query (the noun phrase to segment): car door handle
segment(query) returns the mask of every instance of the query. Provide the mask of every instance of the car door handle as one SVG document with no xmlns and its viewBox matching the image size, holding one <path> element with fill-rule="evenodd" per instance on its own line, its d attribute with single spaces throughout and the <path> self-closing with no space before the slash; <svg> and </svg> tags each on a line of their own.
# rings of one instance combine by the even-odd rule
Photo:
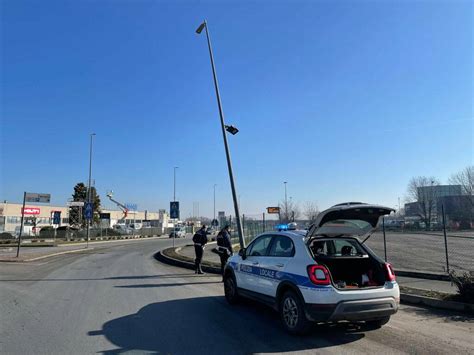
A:
<svg viewBox="0 0 474 355">
<path fill-rule="evenodd" d="M 278 263 L 280 264 L 276 264 L 275 266 L 280 268 L 285 266 L 283 265 L 285 264 Z"/>
<path fill-rule="evenodd" d="M 254 262 L 251 264 L 256 265 L 260 264 L 258 263 L 260 262 Z"/>
</svg>

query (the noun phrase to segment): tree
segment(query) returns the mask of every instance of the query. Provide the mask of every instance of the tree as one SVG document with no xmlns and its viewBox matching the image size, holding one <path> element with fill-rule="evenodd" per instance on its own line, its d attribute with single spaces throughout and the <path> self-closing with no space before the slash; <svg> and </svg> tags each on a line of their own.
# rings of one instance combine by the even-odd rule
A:
<svg viewBox="0 0 474 355">
<path fill-rule="evenodd" d="M 69 210 L 69 216 L 70 224 L 77 226 L 86 227 L 86 221 L 81 214 L 83 208 L 79 207 L 75 207 L 71 206 Z M 99 221 L 99 216 L 101 208 L 101 203 L 100 198 L 96 191 L 95 187 L 91 187 L 91 201 L 93 204 L 93 222 L 97 224 Z M 87 202 L 88 193 L 87 195 L 88 188 L 84 183 L 80 182 L 75 185 L 73 196 L 72 194 L 73 201 Z"/>
<path fill-rule="evenodd" d="M 450 179 L 449 178 L 449 183 L 455 185 L 461 185 L 462 190 L 463 194 L 467 195 L 472 196 L 474 195 L 474 166 L 469 166 L 464 169 L 452 175 Z"/>
<path fill-rule="evenodd" d="M 320 212 L 318 207 L 316 203 L 308 201 L 309 202 L 306 202 L 303 209 L 303 213 L 310 223 L 313 223 Z"/>
<path fill-rule="evenodd" d="M 463 194 L 469 196 L 467 199 L 462 198 L 457 202 L 461 205 L 458 206 L 458 210 L 463 212 L 462 214 L 466 216 L 468 220 L 472 223 L 473 218 L 474 202 L 474 166 L 468 166 L 462 170 L 452 175 L 449 180 L 449 184 L 461 185 L 462 191 Z"/>
<path fill-rule="evenodd" d="M 407 195 L 407 201 L 417 202 L 417 214 L 425 224 L 425 229 L 429 230 L 434 212 L 436 208 L 436 201 L 437 197 L 436 188 L 441 183 L 434 177 L 430 177 L 421 176 L 417 177 L 413 177 L 408 184 Z"/>
<path fill-rule="evenodd" d="M 282 223 L 288 223 L 296 220 L 300 218 L 301 214 L 299 207 L 299 206 L 290 199 L 289 201 L 283 201 L 279 203 L 280 211 L 280 218 Z"/>
</svg>

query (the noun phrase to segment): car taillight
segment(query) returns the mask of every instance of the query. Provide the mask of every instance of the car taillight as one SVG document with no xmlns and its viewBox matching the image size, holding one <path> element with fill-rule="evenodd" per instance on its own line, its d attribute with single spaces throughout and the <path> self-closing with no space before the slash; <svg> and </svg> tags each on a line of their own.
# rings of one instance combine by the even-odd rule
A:
<svg viewBox="0 0 474 355">
<path fill-rule="evenodd" d="M 387 281 L 396 281 L 396 277 L 392 266 L 390 263 L 385 263 L 385 269 L 386 273 Z"/>
<path fill-rule="evenodd" d="M 328 269 L 324 266 L 320 265 L 309 265 L 307 268 L 308 275 L 312 283 L 313 283 L 317 285 L 328 285 L 331 283 Z"/>
</svg>

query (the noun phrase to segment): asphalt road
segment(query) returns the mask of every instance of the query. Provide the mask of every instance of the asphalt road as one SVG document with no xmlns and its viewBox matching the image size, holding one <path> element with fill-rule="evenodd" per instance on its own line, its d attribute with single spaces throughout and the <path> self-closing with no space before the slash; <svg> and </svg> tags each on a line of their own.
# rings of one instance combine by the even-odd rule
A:
<svg viewBox="0 0 474 355">
<path fill-rule="evenodd" d="M 229 306 L 224 299 L 220 277 L 211 275 L 199 276 L 186 270 L 161 264 L 151 257 L 155 251 L 170 245 L 170 240 L 144 240 L 139 242 L 110 245 L 78 254 L 65 255 L 26 264 L 0 263 L 0 354 L 154 353 L 165 354 L 232 354 L 293 352 L 322 353 L 414 353 L 439 354 L 474 353 L 474 319 L 455 313 L 403 306 L 388 325 L 379 330 L 367 331 L 357 325 L 316 325 L 309 336 L 303 337 L 290 336 L 282 330 L 276 313 L 251 301 L 235 306 Z"/>
</svg>

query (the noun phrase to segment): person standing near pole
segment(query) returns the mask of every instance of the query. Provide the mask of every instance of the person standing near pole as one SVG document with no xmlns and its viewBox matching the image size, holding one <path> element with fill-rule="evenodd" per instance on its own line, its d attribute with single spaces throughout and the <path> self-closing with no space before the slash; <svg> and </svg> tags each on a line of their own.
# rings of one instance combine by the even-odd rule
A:
<svg viewBox="0 0 474 355">
<path fill-rule="evenodd" d="M 205 244 L 208 242 L 206 229 L 206 225 L 203 225 L 200 230 L 197 231 L 194 235 L 192 240 L 193 240 L 196 258 L 195 261 L 195 273 L 198 274 L 205 274 L 202 270 L 201 265 L 203 254 Z"/>
<path fill-rule="evenodd" d="M 223 277 L 224 275 L 224 268 L 226 264 L 228 259 L 232 254 L 233 253 L 231 240 L 229 230 L 230 226 L 226 225 L 218 234 L 216 238 L 217 239 L 217 243 L 219 255 L 221 263 L 221 273 Z"/>
</svg>

